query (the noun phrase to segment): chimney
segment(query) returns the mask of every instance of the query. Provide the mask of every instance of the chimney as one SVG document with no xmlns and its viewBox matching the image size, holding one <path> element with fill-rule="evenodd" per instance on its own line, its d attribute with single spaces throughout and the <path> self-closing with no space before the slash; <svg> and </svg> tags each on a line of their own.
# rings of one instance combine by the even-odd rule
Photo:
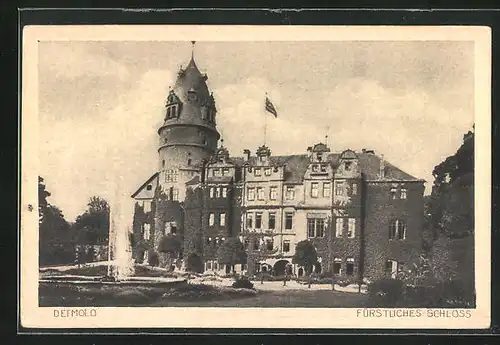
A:
<svg viewBox="0 0 500 345">
<path fill-rule="evenodd" d="M 379 177 L 381 178 L 385 178 L 385 163 L 384 156 L 382 153 L 380 161 L 380 165 L 379 169 L 380 169 L 379 173 Z"/>
<path fill-rule="evenodd" d="M 244 156 L 244 161 L 248 161 L 250 157 L 251 152 L 249 151 L 251 150 L 246 149 L 245 148 L 243 152 Z"/>
</svg>

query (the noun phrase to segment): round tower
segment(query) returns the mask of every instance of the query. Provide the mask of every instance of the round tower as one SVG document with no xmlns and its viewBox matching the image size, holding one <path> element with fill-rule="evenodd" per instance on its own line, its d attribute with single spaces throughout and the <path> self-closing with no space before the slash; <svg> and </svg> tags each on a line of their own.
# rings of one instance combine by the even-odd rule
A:
<svg viewBox="0 0 500 345">
<path fill-rule="evenodd" d="M 216 128 L 216 108 L 214 99 L 207 86 L 207 75 L 200 72 L 192 56 L 186 68 L 180 68 L 175 85 L 170 89 L 165 106 L 165 115 L 163 125 L 158 129 L 159 139 L 159 183 L 163 190 L 171 195 L 172 199 L 182 201 L 185 197 L 185 183 L 201 172 L 203 161 L 207 161 L 215 153 L 220 135 Z"/>
</svg>

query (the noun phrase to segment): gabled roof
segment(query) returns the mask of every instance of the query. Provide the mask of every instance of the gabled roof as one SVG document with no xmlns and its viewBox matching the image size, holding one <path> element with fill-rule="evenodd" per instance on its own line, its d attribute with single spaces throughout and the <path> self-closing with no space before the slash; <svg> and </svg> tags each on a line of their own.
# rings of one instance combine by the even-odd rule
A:
<svg viewBox="0 0 500 345">
<path fill-rule="evenodd" d="M 284 175 L 285 182 L 296 183 L 301 183 L 309 164 L 311 164 L 309 155 L 305 154 L 299 155 L 275 156 L 269 157 L 270 165 L 286 166 Z M 365 174 L 367 180 L 378 180 L 382 158 L 372 153 L 361 152 L 356 154 L 358 158 L 361 172 Z M 423 181 L 403 171 L 387 161 L 384 161 L 385 167 L 385 180 L 418 181 Z M 241 157 L 231 157 L 231 160 L 238 166 L 242 166 L 246 165 L 253 166 L 257 165 L 258 157 L 252 156 L 246 161 Z M 339 161 L 341 153 L 329 153 L 325 159 L 335 168 L 339 165 Z"/>
<path fill-rule="evenodd" d="M 131 196 L 133 198 L 139 194 L 141 190 L 158 176 L 160 174 L 157 172 L 154 174 L 135 191 Z"/>
</svg>

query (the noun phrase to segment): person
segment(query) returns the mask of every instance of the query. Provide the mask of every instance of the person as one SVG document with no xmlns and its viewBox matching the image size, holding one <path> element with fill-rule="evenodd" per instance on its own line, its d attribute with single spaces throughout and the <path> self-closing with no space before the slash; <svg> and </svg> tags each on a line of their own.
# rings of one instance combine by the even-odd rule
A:
<svg viewBox="0 0 500 345">
<path fill-rule="evenodd" d="M 283 286 L 286 286 L 286 283 L 288 278 L 287 274 L 288 275 L 286 270 L 285 269 L 283 284 Z"/>
</svg>

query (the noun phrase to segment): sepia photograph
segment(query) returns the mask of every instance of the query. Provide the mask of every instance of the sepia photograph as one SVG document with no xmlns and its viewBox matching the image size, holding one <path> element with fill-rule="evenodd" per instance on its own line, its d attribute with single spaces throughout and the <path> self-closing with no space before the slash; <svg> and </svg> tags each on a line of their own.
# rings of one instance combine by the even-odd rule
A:
<svg viewBox="0 0 500 345">
<path fill-rule="evenodd" d="M 486 328 L 489 324 L 490 217 L 489 200 L 489 94 L 490 32 L 479 28 L 429 28 L 425 30 L 332 27 L 298 28 L 262 28 L 173 26 L 123 28 L 117 27 L 32 27 L 24 33 L 23 78 L 30 78 L 23 88 L 22 141 L 22 273 L 21 314 L 42 313 L 30 324 L 55 326 L 65 317 L 64 327 L 88 327 L 110 313 L 102 326 L 195 327 L 296 327 L 301 321 L 304 327 L 408 327 L 470 327 L 475 321 Z M 281 323 L 270 315 L 285 315 Z M 161 322 L 159 315 L 172 315 Z"/>
</svg>

